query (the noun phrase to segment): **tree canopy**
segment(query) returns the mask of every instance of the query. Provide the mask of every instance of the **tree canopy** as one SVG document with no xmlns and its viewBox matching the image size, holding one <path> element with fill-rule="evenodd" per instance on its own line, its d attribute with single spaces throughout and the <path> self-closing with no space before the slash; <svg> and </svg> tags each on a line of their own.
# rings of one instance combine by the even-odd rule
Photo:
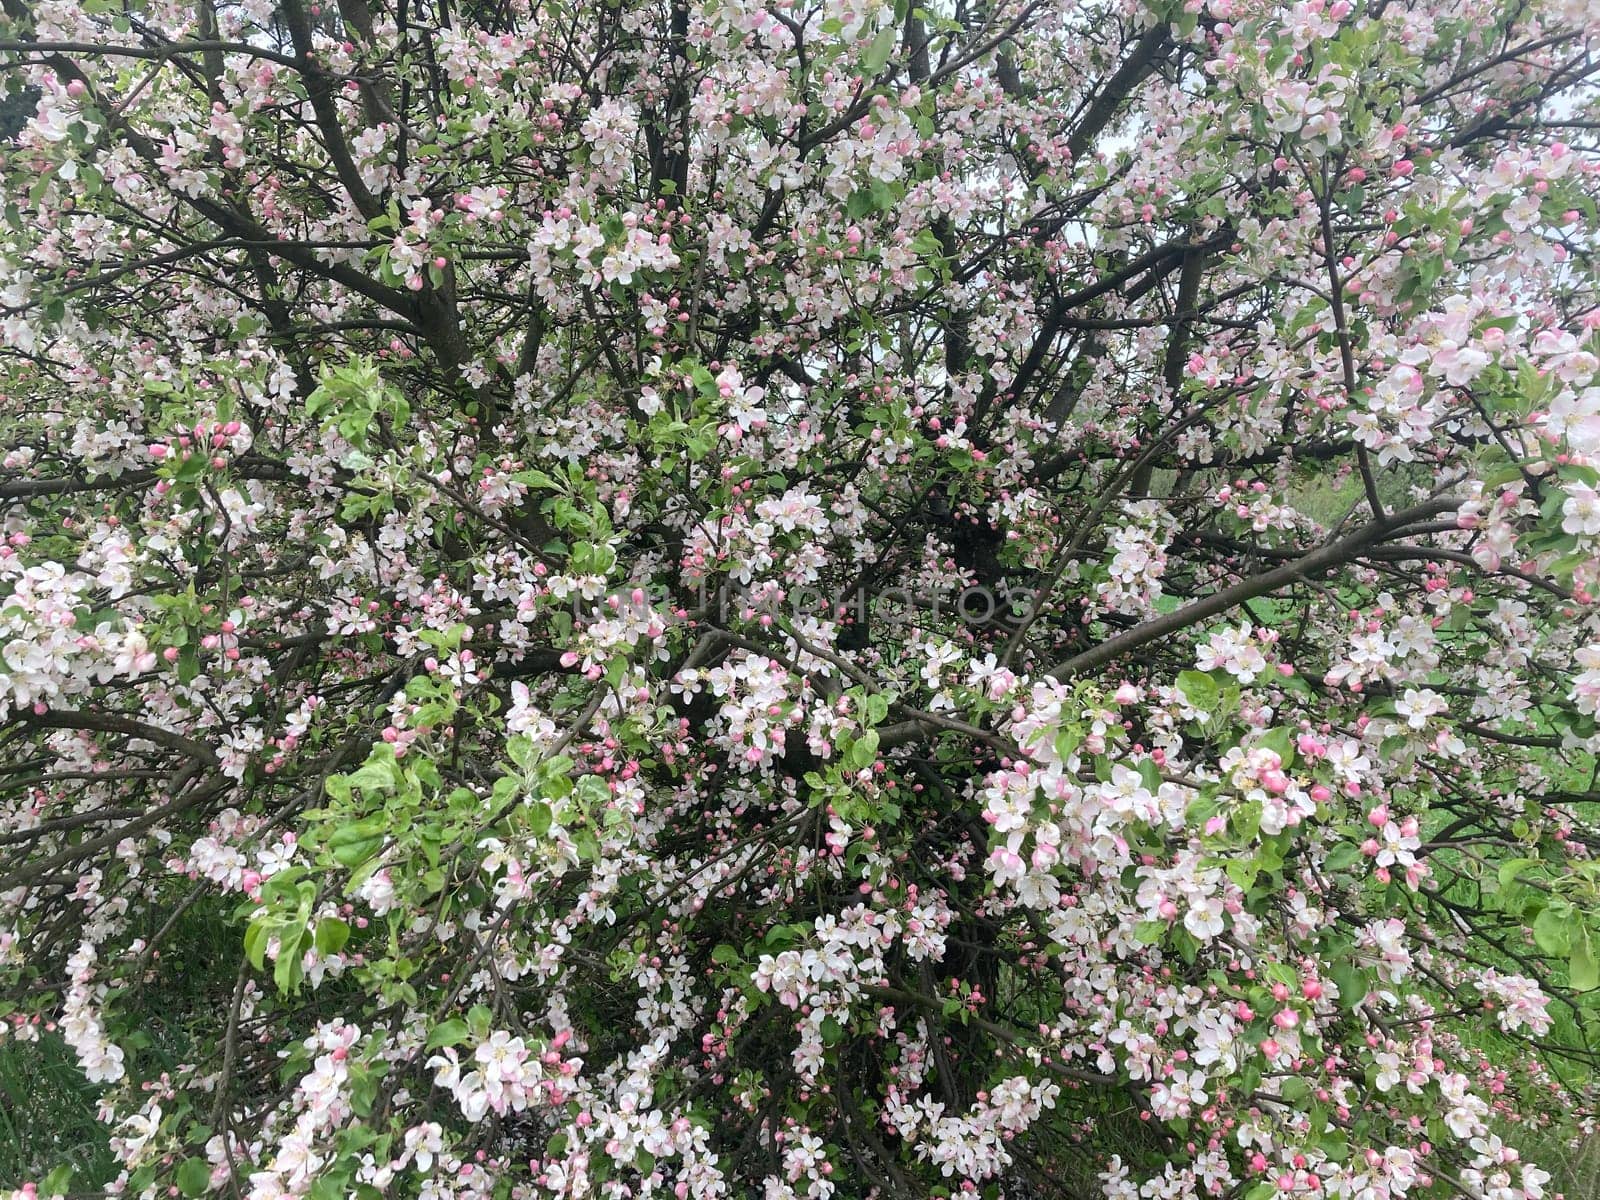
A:
<svg viewBox="0 0 1600 1200">
<path fill-rule="evenodd" d="M 1600 11 L 1586 0 L 337 0 L 0 0 L 0 82 L 11 139 L 0 158 L 0 1056 L 62 1047 L 101 1120 L 97 1155 L 28 1163 L 17 1193 L 331 1200 L 1135 1198 L 1539 1200 L 1556 1185 L 1534 1149 L 1593 1131 L 1600 1032 L 1600 243 Z"/>
</svg>

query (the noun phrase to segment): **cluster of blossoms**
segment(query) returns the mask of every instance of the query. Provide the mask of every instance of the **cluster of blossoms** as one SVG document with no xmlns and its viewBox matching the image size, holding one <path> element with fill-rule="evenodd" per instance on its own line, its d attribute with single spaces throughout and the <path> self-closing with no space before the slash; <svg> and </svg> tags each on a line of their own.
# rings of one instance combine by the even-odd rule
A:
<svg viewBox="0 0 1600 1200">
<path fill-rule="evenodd" d="M 582 1065 L 581 1060 L 564 1060 L 561 1051 L 571 1034 L 566 1031 L 557 1034 L 542 1053 L 527 1046 L 523 1039 L 502 1031 L 495 1031 L 473 1051 L 471 1069 L 463 1073 L 459 1055 L 451 1048 L 427 1060 L 436 1084 L 449 1090 L 467 1119 L 480 1120 L 488 1110 L 503 1116 L 508 1112 L 524 1112 L 531 1103 L 558 1108 L 568 1096 L 569 1088 L 562 1083 L 576 1074 Z"/>
<path fill-rule="evenodd" d="M 76 1054 L 86 1079 L 93 1083 L 109 1083 L 122 1079 L 125 1073 L 123 1050 L 108 1040 L 100 1009 L 110 989 L 105 984 L 95 984 L 96 948 L 87 942 L 80 946 L 67 963 L 69 987 L 62 1000 L 61 1029 L 63 1038 Z"/>
<path fill-rule="evenodd" d="M 703 672 L 692 670 L 680 672 L 675 684 L 689 694 L 700 689 L 702 678 L 713 696 L 720 698 L 719 718 L 727 724 L 720 740 L 742 758 L 746 770 L 769 764 L 784 751 L 788 729 L 799 713 L 792 700 L 793 683 L 787 670 L 779 663 L 756 654 L 731 659 L 727 664 Z"/>
<path fill-rule="evenodd" d="M 985 1093 L 978 1095 L 972 1108 L 963 1114 L 946 1114 L 946 1105 L 924 1095 L 915 1105 L 906 1105 L 891 1094 L 885 1115 L 899 1136 L 924 1144 L 922 1155 L 946 1178 L 986 1179 L 1001 1173 L 1012 1161 L 1006 1144 L 1012 1136 L 1027 1129 L 1044 1111 L 1054 1107 L 1061 1090 L 1056 1084 L 1017 1076 L 998 1081 Z"/>
<path fill-rule="evenodd" d="M 1107 568 L 1109 580 L 1096 588 L 1109 611 L 1138 614 L 1151 612 L 1162 595 L 1161 580 L 1167 565 L 1165 549 L 1172 532 L 1172 522 L 1165 510 L 1156 502 L 1146 501 L 1126 507 L 1127 523 L 1117 526 L 1109 536 L 1108 547 L 1113 553 Z"/>
<path fill-rule="evenodd" d="M 1202 671 L 1224 670 L 1247 686 L 1268 670 L 1269 664 L 1261 644 L 1269 645 L 1275 638 L 1269 630 L 1257 631 L 1247 623 L 1235 629 L 1224 629 L 1211 633 L 1207 641 L 1199 647 L 1195 665 Z"/>
<path fill-rule="evenodd" d="M 1092 1178 L 1111 1199 L 1543 1200 L 1563 1185 L 1522 1153 L 1594 1130 L 1600 952 L 1593 783 L 1600 753 L 1600 152 L 1590 83 L 1600 23 L 1582 0 L 1226 0 L 902 5 L 715 0 L 142 4 L 9 0 L 0 24 L 9 216 L 0 237 L 0 1053 L 69 1055 L 111 1151 L 64 1184 L 30 1112 L 11 1114 L 36 1182 L 15 1195 L 331 1200 L 396 1193 L 436 1200 L 943 1200 L 1061 1195 Z"/>
<path fill-rule="evenodd" d="M 1537 981 L 1520 975 L 1500 973 L 1486 969 L 1478 979 L 1478 987 L 1486 994 L 1498 1002 L 1498 1021 L 1501 1029 L 1509 1032 L 1525 1028 L 1535 1036 L 1542 1036 L 1549 1032 L 1552 1019 L 1546 1010 L 1551 998 L 1544 994 Z"/>
<path fill-rule="evenodd" d="M 113 597 L 128 591 L 127 539 L 101 549 L 102 567 L 95 575 L 68 569 L 61 562 L 27 563 L 25 556 L 29 535 L 18 533 L 0 546 L 0 577 L 9 589 L 0 620 L 0 716 L 29 707 L 59 705 L 97 683 L 140 675 L 154 667 L 157 657 L 139 626 L 118 630 L 109 622 L 100 622 L 91 630 L 78 627 L 87 594 L 102 587 Z"/>
</svg>

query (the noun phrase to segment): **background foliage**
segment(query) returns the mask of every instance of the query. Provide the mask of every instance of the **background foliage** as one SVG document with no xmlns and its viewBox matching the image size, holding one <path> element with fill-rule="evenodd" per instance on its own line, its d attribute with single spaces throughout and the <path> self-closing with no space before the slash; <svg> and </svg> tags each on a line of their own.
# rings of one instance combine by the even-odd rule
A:
<svg viewBox="0 0 1600 1200">
<path fill-rule="evenodd" d="M 24 1196 L 509 1197 L 1446 1197 L 1521 1200 L 1592 1186 L 1600 955 L 1596 715 L 1600 708 L 1600 315 L 1596 285 L 1596 12 L 1580 0 L 808 2 L 303 0 L 1 0 L 5 220 L 0 243 L 0 1179 Z"/>
</svg>

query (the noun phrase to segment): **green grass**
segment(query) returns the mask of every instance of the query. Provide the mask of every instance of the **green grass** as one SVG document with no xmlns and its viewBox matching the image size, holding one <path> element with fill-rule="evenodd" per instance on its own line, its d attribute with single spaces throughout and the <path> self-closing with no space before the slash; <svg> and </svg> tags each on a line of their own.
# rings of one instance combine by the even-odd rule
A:
<svg viewBox="0 0 1600 1200">
<path fill-rule="evenodd" d="M 1336 485 L 1329 477 L 1315 477 L 1302 481 L 1288 490 L 1286 502 L 1301 513 L 1324 526 L 1331 527 L 1345 517 L 1364 497 L 1364 486 L 1358 474 L 1352 472 Z"/>
<path fill-rule="evenodd" d="M 57 1034 L 42 1034 L 38 1042 L 0 1041 L 0 1191 L 39 1181 L 62 1164 L 73 1167 L 72 1192 L 93 1191 L 112 1179 L 118 1170 L 107 1144 L 113 1131 L 98 1120 L 97 1105 L 102 1089 L 87 1082 L 77 1068 L 76 1055 Z M 203 1051 L 195 1039 L 196 1026 L 212 1026 L 229 1001 L 241 952 L 239 928 L 228 921 L 229 906 L 212 895 L 183 908 L 163 941 L 145 985 L 120 992 L 115 1008 L 126 1024 L 117 1039 L 130 1056 L 130 1076 L 174 1069 Z M 140 935 L 151 939 L 189 893 L 187 884 L 174 886 L 150 903 Z"/>
<path fill-rule="evenodd" d="M 37 1043 L 8 1040 L 0 1044 L 0 1189 L 15 1188 L 26 1182 L 38 1182 L 57 1167 L 67 1163 L 74 1168 L 73 1187 L 75 1191 L 102 1185 L 115 1175 L 115 1163 L 107 1147 L 108 1130 L 96 1119 L 96 1092 L 78 1071 L 75 1056 L 58 1035 L 43 1035 Z"/>
<path fill-rule="evenodd" d="M 1571 1141 L 1568 1132 L 1550 1131 L 1540 1140 L 1517 1136 L 1517 1130 L 1501 1133 L 1508 1144 L 1516 1146 L 1526 1160 L 1549 1172 L 1552 1178 L 1545 1188 L 1546 1200 L 1600 1200 L 1600 1133 Z"/>
</svg>

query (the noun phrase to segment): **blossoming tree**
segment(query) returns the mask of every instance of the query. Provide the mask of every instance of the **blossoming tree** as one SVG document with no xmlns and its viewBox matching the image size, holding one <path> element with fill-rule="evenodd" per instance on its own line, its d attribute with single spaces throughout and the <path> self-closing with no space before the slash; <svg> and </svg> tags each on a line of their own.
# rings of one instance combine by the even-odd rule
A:
<svg viewBox="0 0 1600 1200">
<path fill-rule="evenodd" d="M 125 1196 L 438 1198 L 1227 1196 L 1540 1198 L 1549 1175 L 1517 1150 L 1526 1133 L 1584 1127 L 1599 1042 L 1600 286 L 1599 12 L 1584 0 L 928 0 L 337 0 L 2 0 L 3 88 L 30 116 L 5 151 L 0 258 L 0 1051 L 60 1038 L 98 1100 L 114 1176 L 3 1181 L 38 1196 L 107 1186 Z"/>
</svg>

